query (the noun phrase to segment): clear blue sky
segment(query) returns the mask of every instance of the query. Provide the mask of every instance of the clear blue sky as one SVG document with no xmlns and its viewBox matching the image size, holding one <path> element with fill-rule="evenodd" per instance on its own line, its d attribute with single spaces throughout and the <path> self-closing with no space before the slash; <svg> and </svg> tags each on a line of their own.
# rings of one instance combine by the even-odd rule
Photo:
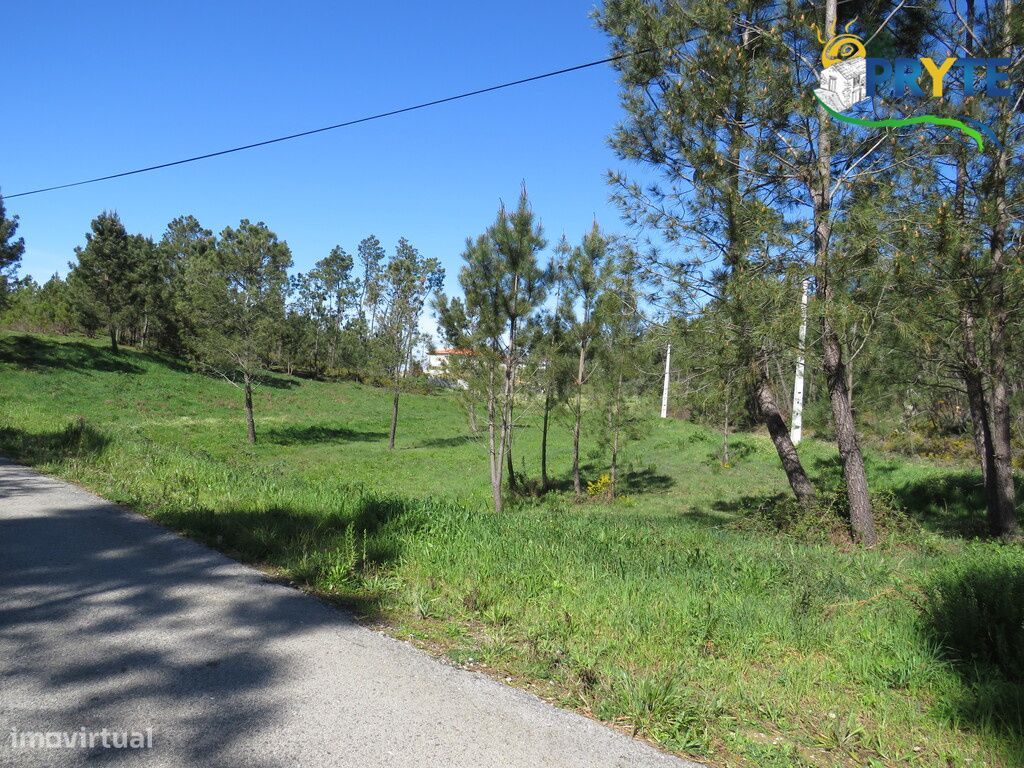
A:
<svg viewBox="0 0 1024 768">
<path fill-rule="evenodd" d="M 0 190 L 8 194 L 157 163 L 341 121 L 608 56 L 608 43 L 588 16 L 594 4 L 582 1 L 400 3 L 374 2 L 52 2 L 10 3 L 4 10 L 5 117 L 0 123 Z M 92 217 L 105 208 L 118 211 L 129 230 L 158 237 L 173 216 L 190 213 L 215 232 L 243 217 L 264 221 L 291 245 L 297 270 L 307 268 L 337 243 L 353 253 L 361 237 L 374 232 L 390 250 L 403 234 L 425 254 L 442 259 L 453 287 L 465 238 L 491 223 L 500 198 L 513 203 L 523 180 L 553 246 L 564 230 L 575 242 L 595 217 L 609 230 L 622 231 L 617 210 L 608 202 L 605 170 L 621 166 L 605 142 L 620 117 L 615 72 L 604 66 L 435 108 L 172 169 L 7 201 L 9 211 L 19 215 L 27 249 L 20 272 L 42 279 L 66 268 Z"/>
</svg>

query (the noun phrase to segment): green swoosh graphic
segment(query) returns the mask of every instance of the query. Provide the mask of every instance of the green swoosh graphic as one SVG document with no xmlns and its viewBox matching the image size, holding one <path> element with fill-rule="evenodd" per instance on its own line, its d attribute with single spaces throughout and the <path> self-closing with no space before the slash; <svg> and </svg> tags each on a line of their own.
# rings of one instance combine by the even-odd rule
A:
<svg viewBox="0 0 1024 768">
<path fill-rule="evenodd" d="M 827 105 L 815 94 L 815 98 L 832 117 L 840 121 L 850 124 L 869 127 L 899 127 L 920 124 L 930 124 L 957 128 L 975 140 L 979 151 L 984 151 L 984 142 L 982 134 L 959 120 L 939 117 L 934 115 L 924 115 L 899 119 L 894 118 L 878 120 L 873 120 L 850 117 L 835 111 Z"/>
</svg>

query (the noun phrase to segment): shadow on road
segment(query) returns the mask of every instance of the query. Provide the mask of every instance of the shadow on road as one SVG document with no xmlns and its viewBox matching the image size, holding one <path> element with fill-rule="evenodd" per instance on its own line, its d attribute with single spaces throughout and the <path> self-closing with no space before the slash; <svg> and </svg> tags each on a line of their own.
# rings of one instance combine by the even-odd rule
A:
<svg viewBox="0 0 1024 768">
<path fill-rule="evenodd" d="M 302 672 L 285 667 L 279 645 L 325 625 L 351 626 L 351 619 L 284 586 L 262 584 L 259 590 L 251 589 L 261 578 L 218 554 L 173 535 L 158 526 L 106 504 L 86 506 L 78 502 L 40 516 L 28 502 L 38 490 L 30 476 L 23 482 L 5 483 L 3 513 L 0 517 L 0 655 L 5 661 L 0 676 L 0 727 L 31 731 L 122 730 L 154 729 L 153 757 L 165 764 L 270 766 L 277 763 L 245 748 L 248 742 L 265 744 L 279 725 L 279 710 L 271 690 Z M 96 748 L 95 759 L 126 759 L 128 754 Z M 23 755 L 26 766 L 47 754 Z M 11 748 L 5 736 L 0 752 Z"/>
</svg>

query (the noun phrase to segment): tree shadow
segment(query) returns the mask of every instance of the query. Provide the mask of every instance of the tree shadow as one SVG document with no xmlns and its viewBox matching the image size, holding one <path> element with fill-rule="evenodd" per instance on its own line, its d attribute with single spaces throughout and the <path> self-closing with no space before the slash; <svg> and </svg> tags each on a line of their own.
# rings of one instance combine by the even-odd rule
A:
<svg viewBox="0 0 1024 768">
<path fill-rule="evenodd" d="M 758 447 L 755 443 L 732 437 L 729 444 L 729 463 L 735 465 L 745 460 L 758 451 Z M 720 465 L 723 457 L 721 445 L 718 445 L 709 452 L 706 462 L 711 465 Z"/>
<path fill-rule="evenodd" d="M 669 489 L 675 485 L 675 480 L 669 476 L 659 473 L 653 465 L 640 469 L 628 469 L 619 473 L 617 493 L 631 495 L 662 492 Z M 581 481 L 585 492 L 588 483 L 597 479 L 607 472 L 607 468 L 594 462 L 582 462 L 580 466 Z M 564 493 L 574 491 L 572 475 L 570 471 L 556 477 L 550 478 L 546 491 Z"/>
<path fill-rule="evenodd" d="M 812 478 L 816 484 L 826 487 L 840 487 L 844 483 L 841 459 L 837 456 L 831 456 L 826 458 L 818 458 L 814 460 L 811 470 Z M 906 464 L 895 460 L 881 458 L 867 453 L 864 457 L 865 468 L 870 483 L 876 483 L 902 470 Z"/>
<path fill-rule="evenodd" d="M 394 722 L 363 723 L 359 701 L 377 695 L 395 672 L 382 662 L 381 649 L 355 634 L 351 614 L 334 610 L 326 603 L 343 605 L 362 617 L 377 618 L 383 596 L 371 586 L 336 591 L 337 579 L 347 583 L 398 558 L 406 536 L 436 521 L 441 502 L 375 496 L 352 489 L 358 499 L 335 512 L 279 507 L 263 510 L 183 508 L 159 515 L 160 522 L 267 569 L 259 573 L 129 511 L 64 486 L 54 493 L 55 480 L 13 465 L 2 475 L 9 504 L 0 505 L 0 658 L 16 660 L 0 669 L 0 687 L 7 702 L 0 727 L 19 731 L 154 730 L 154 747 L 147 755 L 163 764 L 266 768 L 279 764 L 279 754 L 310 765 L 323 758 L 321 732 L 306 725 L 311 706 L 335 729 L 359 721 L 361 737 L 371 744 L 386 742 Z M 90 749 L 81 758 L 101 762 L 138 759 L 132 750 Z M 321 600 L 302 594 L 277 572 L 308 586 Z M 6 737 L 0 744 L 0 764 L 8 764 Z M 33 498 L 44 491 L 53 494 L 41 504 Z"/>
<path fill-rule="evenodd" d="M 322 443 L 371 442 L 381 440 L 387 437 L 386 433 L 371 431 L 360 431 L 345 427 L 332 427 L 315 425 L 301 427 L 295 426 L 263 429 L 261 434 L 262 438 L 272 443 L 280 445 L 292 445 Z"/>
<path fill-rule="evenodd" d="M 638 494 L 665 491 L 675 486 L 675 480 L 670 476 L 657 472 L 654 467 L 646 467 L 646 468 L 628 471 L 622 475 L 620 486 L 621 492 L 629 494 Z"/>
<path fill-rule="evenodd" d="M 950 661 L 964 683 L 963 691 L 947 714 L 955 723 L 964 723 L 996 735 L 1020 755 L 1024 755 L 1024 562 L 1012 548 L 990 551 L 958 561 L 941 573 L 928 589 L 923 638 Z"/>
<path fill-rule="evenodd" d="M 779 492 L 774 494 L 769 493 L 746 495 L 729 500 L 718 500 L 710 503 L 710 511 L 692 510 L 687 517 L 708 524 L 769 533 L 792 533 L 803 531 L 805 535 L 813 532 L 828 533 L 834 525 L 847 525 L 848 519 L 841 510 L 838 517 L 835 512 L 824 512 L 820 510 L 804 510 L 790 493 Z"/>
<path fill-rule="evenodd" d="M 424 507 L 430 502 L 400 498 L 362 495 L 355 505 L 334 513 L 276 507 L 263 510 L 235 509 L 183 508 L 160 513 L 157 519 L 180 533 L 217 549 L 236 559 L 290 574 L 299 583 L 316 593 L 357 612 L 361 618 L 380 618 L 383 595 L 362 588 L 362 576 L 396 562 L 401 554 L 403 535 L 427 523 L 429 515 Z"/>
<path fill-rule="evenodd" d="M 894 488 L 892 492 L 906 512 L 928 530 L 944 535 L 968 538 L 988 537 L 985 492 L 980 472 L 960 471 L 905 484 Z"/>
<path fill-rule="evenodd" d="M 57 369 L 84 372 L 94 371 L 131 374 L 140 374 L 144 372 L 143 368 L 128 361 L 122 353 L 115 354 L 108 349 L 80 342 L 56 342 L 35 335 L 0 335 L 0 362 L 8 362 L 27 370 L 38 371 L 50 369 Z"/>
<path fill-rule="evenodd" d="M 716 502 L 708 509 L 696 506 L 692 506 L 678 517 L 706 527 L 720 528 L 728 525 L 735 520 L 735 514 L 722 502 Z"/>
<path fill-rule="evenodd" d="M 138 731 L 154 728 L 152 758 L 168 764 L 271 767 L 276 761 L 260 755 L 290 721 L 284 695 L 296 675 L 308 674 L 284 651 L 295 639 L 348 627 L 352 619 L 291 589 L 262 584 L 258 575 L 195 543 L 176 537 L 157 525 L 84 494 L 62 494 L 45 515 L 6 512 L 0 519 L 0 655 L 13 661 L 0 672 L 0 684 L 6 698 L 5 727 L 25 731 Z M 138 751 L 97 747 L 81 750 L 81 759 L 105 762 L 139 758 Z M 7 738 L 0 746 L 0 761 L 26 759 L 33 765 L 31 754 L 16 751 Z"/>
<path fill-rule="evenodd" d="M 34 433 L 18 428 L 6 426 L 0 427 L 0 451 L 16 457 L 21 461 L 31 464 L 39 464 L 62 460 L 70 457 L 93 456 L 101 454 L 109 443 L 109 438 L 82 417 L 78 417 L 67 425 L 64 429 L 50 432 Z"/>
<path fill-rule="evenodd" d="M 948 537 L 981 538 L 988 536 L 985 494 L 980 472 L 973 470 L 949 470 L 920 479 L 896 482 L 891 477 L 903 469 L 900 462 L 868 455 L 864 458 L 870 483 L 873 488 L 882 487 L 892 495 L 897 507 L 926 530 Z M 816 460 L 814 464 L 815 483 L 824 488 L 843 488 L 843 478 L 841 464 L 838 457 Z M 1016 481 L 1018 498 L 1024 490 L 1024 481 L 1018 477 Z"/>
<path fill-rule="evenodd" d="M 549 476 L 549 481 L 546 489 L 540 489 L 539 481 L 535 483 L 539 491 L 560 493 L 573 492 L 574 490 L 573 478 L 571 470 L 557 476 Z M 585 492 L 587 482 L 597 478 L 600 474 L 598 465 L 594 462 L 581 461 L 580 466 L 581 481 Z"/>
<path fill-rule="evenodd" d="M 738 517 L 758 512 L 767 508 L 773 508 L 785 504 L 791 497 L 783 492 L 769 493 L 746 495 L 729 500 L 715 500 L 709 506 L 713 511 L 734 517 Z"/>
<path fill-rule="evenodd" d="M 432 438 L 420 441 L 418 447 L 429 448 L 449 448 L 456 447 L 481 440 L 481 437 L 477 435 L 467 434 L 463 435 L 439 438 Z"/>
<path fill-rule="evenodd" d="M 268 374 L 264 374 L 259 377 L 258 384 L 261 387 L 284 390 L 297 388 L 302 386 L 302 382 L 296 380 L 296 379 L 280 375 Z"/>
</svg>

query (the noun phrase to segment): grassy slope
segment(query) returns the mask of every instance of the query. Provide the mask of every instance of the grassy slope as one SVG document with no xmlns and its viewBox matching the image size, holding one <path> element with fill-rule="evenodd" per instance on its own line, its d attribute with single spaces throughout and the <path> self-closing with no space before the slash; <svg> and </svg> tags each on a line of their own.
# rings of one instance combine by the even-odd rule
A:
<svg viewBox="0 0 1024 768">
<path fill-rule="evenodd" d="M 386 450 L 389 395 L 373 388 L 281 378 L 259 392 L 255 404 L 260 445 L 245 447 L 239 392 L 227 383 L 197 376 L 167 361 L 128 350 L 115 357 L 94 342 L 0 335 L 0 451 L 77 481 L 244 559 L 283 571 L 315 591 L 337 598 L 466 664 L 484 664 L 545 695 L 634 728 L 669 747 L 723 764 L 764 765 L 838 764 L 1017 765 L 1023 756 L 1020 688 L 987 668 L 957 666 L 943 658 L 938 639 L 947 628 L 925 619 L 923 589 L 950 558 L 1006 557 L 1005 548 L 958 537 L 978 515 L 975 477 L 953 469 L 880 457 L 868 460 L 874 487 L 892 502 L 909 508 L 924 532 L 892 532 L 878 552 L 861 552 L 814 537 L 769 533 L 749 526 L 759 504 L 787 488 L 769 442 L 753 435 L 733 438 L 733 466 L 724 470 L 715 459 L 721 437 L 690 424 L 659 422 L 626 453 L 635 470 L 624 501 L 578 505 L 563 495 L 525 504 L 501 518 L 489 514 L 485 452 L 480 441 L 469 438 L 459 406 L 447 396 L 403 396 L 397 451 Z M 835 483 L 837 463 L 830 447 L 807 440 L 800 452 L 825 487 Z M 538 431 L 527 426 L 517 440 L 517 463 L 536 476 Z M 562 424 L 552 432 L 553 475 L 566 479 L 569 431 Z"/>
</svg>

